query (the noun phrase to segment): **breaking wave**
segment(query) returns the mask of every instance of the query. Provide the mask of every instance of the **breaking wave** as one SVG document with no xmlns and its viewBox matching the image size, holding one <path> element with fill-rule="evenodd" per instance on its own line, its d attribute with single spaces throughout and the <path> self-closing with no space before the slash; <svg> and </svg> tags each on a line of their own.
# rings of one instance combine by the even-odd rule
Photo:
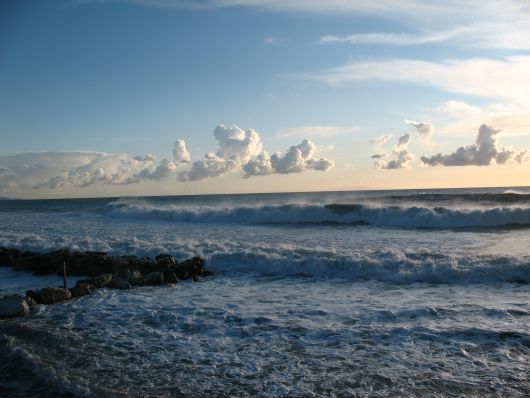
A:
<svg viewBox="0 0 530 398">
<path fill-rule="evenodd" d="M 530 226 L 530 208 L 522 207 L 497 207 L 477 209 L 456 209 L 445 207 L 403 206 L 373 206 L 362 204 L 332 204 L 324 205 L 300 204 L 226 207 L 167 205 L 159 205 L 137 202 L 116 201 L 108 204 L 103 211 L 106 216 L 111 217 L 197 223 L 262 224 L 273 223 L 295 224 L 314 223 L 362 224 L 375 226 L 413 228 L 438 229 L 469 228 L 483 228 L 517 226 Z"/>
</svg>

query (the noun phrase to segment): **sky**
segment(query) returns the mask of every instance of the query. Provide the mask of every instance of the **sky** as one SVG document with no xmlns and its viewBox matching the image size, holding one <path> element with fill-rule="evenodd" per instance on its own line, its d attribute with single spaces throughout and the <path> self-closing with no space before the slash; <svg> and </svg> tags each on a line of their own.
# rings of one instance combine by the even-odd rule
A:
<svg viewBox="0 0 530 398">
<path fill-rule="evenodd" d="M 530 185 L 530 100 L 530 0 L 479 1 L 377 0 L 369 2 L 339 0 L 5 0 L 0 3 L 0 197 L 39 198 L 378 189 Z"/>
</svg>

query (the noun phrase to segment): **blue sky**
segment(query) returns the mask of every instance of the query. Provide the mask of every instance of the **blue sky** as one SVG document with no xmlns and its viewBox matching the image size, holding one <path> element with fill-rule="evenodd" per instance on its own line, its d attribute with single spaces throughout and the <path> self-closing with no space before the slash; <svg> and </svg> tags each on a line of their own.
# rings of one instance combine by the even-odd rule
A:
<svg viewBox="0 0 530 398">
<path fill-rule="evenodd" d="M 530 9 L 525 1 L 443 2 L 406 0 L 398 5 L 386 0 L 363 4 L 354 1 L 234 0 L 189 1 L 167 0 L 24 0 L 2 2 L 0 14 L 0 196 L 43 197 L 211 193 L 453 186 L 523 185 L 530 184 L 525 149 L 530 131 L 530 76 Z M 174 158 L 172 151 L 176 139 L 184 140 L 190 161 Z M 477 139 L 480 125 L 487 124 L 486 139 L 481 145 Z M 374 143 L 383 135 L 393 135 L 383 144 Z M 246 134 L 249 129 L 256 130 L 257 140 Z M 423 122 L 424 130 L 415 125 L 406 121 Z M 216 126 L 221 124 L 227 126 L 214 135 Z"/>
</svg>

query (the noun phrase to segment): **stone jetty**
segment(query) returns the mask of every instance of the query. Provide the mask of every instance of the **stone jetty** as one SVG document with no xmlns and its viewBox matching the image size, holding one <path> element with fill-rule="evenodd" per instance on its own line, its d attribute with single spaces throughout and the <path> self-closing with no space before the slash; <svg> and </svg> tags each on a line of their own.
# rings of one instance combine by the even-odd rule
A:
<svg viewBox="0 0 530 398">
<path fill-rule="evenodd" d="M 27 291 L 25 297 L 17 295 L 11 295 L 0 297 L 0 318 L 4 318 L 28 314 L 32 305 L 48 305 L 91 294 L 97 289 L 103 288 L 120 289 L 130 289 L 135 286 L 151 286 L 177 283 L 181 280 L 190 279 L 196 281 L 213 274 L 204 268 L 204 258 L 194 257 L 178 263 L 172 255 L 165 253 L 157 255 L 154 259 L 150 257 L 138 257 L 133 255 L 117 256 L 112 256 L 105 252 L 90 251 L 74 252 L 64 249 L 41 253 L 0 247 L 0 266 L 9 266 L 16 270 L 31 272 L 35 275 L 62 275 L 65 270 L 68 276 L 86 276 L 87 279 L 79 280 L 72 288 L 60 287 L 48 287 L 36 291 L 32 290 Z"/>
</svg>

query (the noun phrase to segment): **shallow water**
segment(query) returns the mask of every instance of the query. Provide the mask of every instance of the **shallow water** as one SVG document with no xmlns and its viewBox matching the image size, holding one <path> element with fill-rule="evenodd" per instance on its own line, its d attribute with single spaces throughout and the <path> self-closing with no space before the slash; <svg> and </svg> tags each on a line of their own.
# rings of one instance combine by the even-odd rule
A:
<svg viewBox="0 0 530 398">
<path fill-rule="evenodd" d="M 62 247 L 84 250 L 107 250 L 114 254 L 153 255 L 166 250 L 181 259 L 201 253 L 216 275 L 199 283 L 183 282 L 175 286 L 137 288 L 130 291 L 99 290 L 94 295 L 54 306 L 42 307 L 28 317 L 0 322 L 0 352 L 5 359 L 0 366 L 0 393 L 4 395 L 152 396 L 529 396 L 530 390 L 528 365 L 530 358 L 530 260 L 527 244 L 530 230 L 523 223 L 492 226 L 413 228 L 406 214 L 403 226 L 303 220 L 253 219 L 229 219 L 226 215 L 250 208 L 290 206 L 324 206 L 336 203 L 380 207 L 445 207 L 466 215 L 469 210 L 495 212 L 497 208 L 517 208 L 522 215 L 526 208 L 525 195 L 499 203 L 503 191 L 479 192 L 481 200 L 468 197 L 478 192 L 441 192 L 446 196 L 423 199 L 422 193 L 371 193 L 368 201 L 365 193 L 316 194 L 69 201 L 4 206 L 1 215 L 0 245 L 40 250 Z M 23 290 L 39 279 L 0 267 L 3 292 Z M 183 209 L 204 218 L 182 220 Z M 202 217 L 209 212 L 225 218 Z"/>
</svg>

